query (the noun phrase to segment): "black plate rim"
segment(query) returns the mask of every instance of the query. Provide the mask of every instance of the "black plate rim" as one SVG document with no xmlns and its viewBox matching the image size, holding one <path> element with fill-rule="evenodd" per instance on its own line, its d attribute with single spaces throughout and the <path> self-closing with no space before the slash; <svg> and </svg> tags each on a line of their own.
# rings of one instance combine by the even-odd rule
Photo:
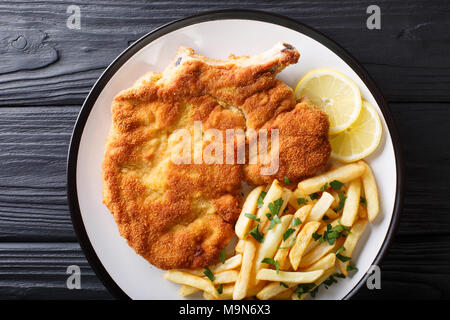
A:
<svg viewBox="0 0 450 320">
<path fill-rule="evenodd" d="M 112 295 L 118 299 L 131 299 L 117 284 L 109 274 L 96 254 L 87 234 L 81 215 L 78 200 L 76 181 L 76 171 L 79 146 L 84 127 L 91 111 L 99 95 L 108 81 L 127 60 L 141 49 L 156 39 L 180 28 L 207 21 L 230 19 L 257 20 L 283 26 L 308 36 L 324 45 L 340 57 L 355 71 L 371 92 L 378 104 L 386 121 L 391 137 L 396 161 L 397 181 L 396 195 L 393 213 L 389 228 L 380 250 L 371 265 L 379 265 L 385 256 L 388 248 L 395 235 L 403 202 L 404 192 L 404 166 L 401 145 L 398 132 L 387 102 L 368 73 L 350 53 L 335 42 L 320 32 L 300 22 L 284 16 L 265 11 L 234 9 L 226 9 L 227 10 L 210 11 L 171 22 L 155 29 L 142 37 L 121 53 L 108 67 L 96 82 L 85 100 L 78 116 L 72 135 L 68 152 L 67 167 L 67 194 L 71 217 L 76 235 L 82 249 L 89 263 L 99 278 Z M 366 273 L 343 299 L 347 300 L 354 296 L 367 280 L 370 275 Z"/>
</svg>

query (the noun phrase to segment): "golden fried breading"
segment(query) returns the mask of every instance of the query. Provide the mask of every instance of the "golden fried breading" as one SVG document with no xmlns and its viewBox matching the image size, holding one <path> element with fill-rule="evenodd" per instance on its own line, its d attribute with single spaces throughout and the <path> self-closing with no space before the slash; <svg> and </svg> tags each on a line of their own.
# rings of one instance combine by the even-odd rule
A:
<svg viewBox="0 0 450 320">
<path fill-rule="evenodd" d="M 133 87 L 118 94 L 112 104 L 112 126 L 107 140 L 103 169 L 103 194 L 104 202 L 113 215 L 121 234 L 135 251 L 156 266 L 163 269 L 204 267 L 217 261 L 220 252 L 234 236 L 234 223 L 240 212 L 241 200 L 241 181 L 246 179 L 254 183 L 265 182 L 277 176 L 258 178 L 257 165 L 245 167 L 240 164 L 175 164 L 171 159 L 176 148 L 175 130 L 185 129 L 192 133 L 194 129 L 194 121 L 201 121 L 203 133 L 210 127 L 220 130 L 271 127 L 279 127 L 281 132 L 280 142 L 292 146 L 295 150 L 285 150 L 286 154 L 282 156 L 281 175 L 286 175 L 293 181 L 314 174 L 329 158 L 329 142 L 322 135 L 323 130 L 328 130 L 324 116 L 320 111 L 299 106 L 294 109 L 296 103 L 291 89 L 274 76 L 286 66 L 297 62 L 299 55 L 296 49 L 287 44 L 280 44 L 270 50 L 254 57 L 230 57 L 228 61 L 213 60 L 195 54 L 192 49 L 183 47 L 178 50 L 175 58 L 163 73 L 149 73 L 137 81 Z M 206 142 L 200 142 L 200 148 L 204 150 Z M 292 127 L 286 126 L 291 122 L 296 124 Z M 318 127 L 309 131 L 308 126 Z M 193 141 L 194 148 L 199 142 Z"/>
<path fill-rule="evenodd" d="M 246 164 L 244 169 L 245 175 L 245 179 L 248 183 L 256 185 L 270 184 L 275 178 L 282 182 L 284 181 L 284 177 L 288 177 L 291 182 L 298 182 L 304 178 L 312 176 L 318 171 L 324 168 L 328 161 L 331 150 L 328 140 L 329 124 L 328 117 L 324 112 L 317 110 L 309 99 L 303 99 L 290 111 L 281 114 L 269 121 L 260 128 L 265 130 L 279 129 L 279 168 L 275 175 L 261 175 L 260 171 L 265 165 L 259 164 Z"/>
</svg>

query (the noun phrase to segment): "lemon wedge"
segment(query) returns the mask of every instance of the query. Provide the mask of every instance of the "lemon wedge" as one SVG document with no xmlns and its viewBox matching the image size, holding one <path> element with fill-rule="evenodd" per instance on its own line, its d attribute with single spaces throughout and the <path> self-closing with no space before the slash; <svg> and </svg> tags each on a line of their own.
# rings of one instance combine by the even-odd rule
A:
<svg viewBox="0 0 450 320">
<path fill-rule="evenodd" d="M 296 97 L 299 98 L 306 96 L 310 98 L 315 105 L 328 114 L 330 125 L 330 134 L 335 134 L 344 131 L 357 119 L 361 109 L 362 102 L 360 91 L 357 85 L 346 76 L 334 70 L 328 69 L 317 69 L 309 72 L 299 82 L 295 90 Z"/>
<path fill-rule="evenodd" d="M 374 107 L 367 102 L 363 100 L 361 111 L 359 116 L 355 122 L 342 132 L 335 135 L 331 135 L 329 138 L 332 150 L 331 155 L 332 158 L 346 162 L 353 162 L 366 157 L 376 149 L 380 141 L 382 133 L 382 128 L 380 119 L 377 112 Z"/>
</svg>

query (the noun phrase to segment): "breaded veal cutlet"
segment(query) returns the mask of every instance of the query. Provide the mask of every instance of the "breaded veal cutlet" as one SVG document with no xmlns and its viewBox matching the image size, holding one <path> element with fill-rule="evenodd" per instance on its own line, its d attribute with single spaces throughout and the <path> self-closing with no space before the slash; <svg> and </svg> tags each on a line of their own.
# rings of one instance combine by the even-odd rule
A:
<svg viewBox="0 0 450 320">
<path fill-rule="evenodd" d="M 217 261 L 221 250 L 226 246 L 234 235 L 234 224 L 241 210 L 241 182 L 245 181 L 252 185 L 268 184 L 275 178 L 281 181 L 287 177 L 294 183 L 312 175 L 326 166 L 330 153 L 328 138 L 329 122 L 326 114 L 314 108 L 309 101 L 296 101 L 292 89 L 274 76 L 286 67 L 299 61 L 299 53 L 292 45 L 281 43 L 270 50 L 252 57 L 238 57 L 231 55 L 227 61 L 209 59 L 194 53 L 193 49 L 181 47 L 172 62 L 162 73 L 150 72 L 138 80 L 133 87 L 118 93 L 112 104 L 112 125 L 107 139 L 103 167 L 103 200 L 115 219 L 120 233 L 134 250 L 156 267 L 163 269 L 204 267 Z M 202 129 L 215 128 L 223 131 L 227 129 L 279 129 L 279 171 L 267 177 L 261 174 L 262 164 L 176 164 L 170 160 L 176 146 L 173 136 L 175 130 L 182 128 L 193 131 L 194 121 L 202 121 Z"/>
</svg>

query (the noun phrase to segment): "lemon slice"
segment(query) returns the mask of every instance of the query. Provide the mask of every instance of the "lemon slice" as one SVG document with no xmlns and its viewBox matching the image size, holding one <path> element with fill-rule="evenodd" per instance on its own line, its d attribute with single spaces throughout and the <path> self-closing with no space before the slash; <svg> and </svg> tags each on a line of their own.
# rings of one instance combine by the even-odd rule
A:
<svg viewBox="0 0 450 320">
<path fill-rule="evenodd" d="M 346 162 L 352 162 L 363 158 L 367 156 L 375 150 L 379 143 L 381 138 L 382 130 L 380 119 L 376 110 L 367 102 L 363 100 L 361 111 L 359 116 L 355 122 L 342 132 L 335 135 L 330 135 L 329 140 L 332 148 L 331 157 Z"/>
<path fill-rule="evenodd" d="M 310 98 L 315 105 L 328 114 L 330 125 L 330 134 L 335 134 L 341 132 L 347 128 L 357 119 L 361 109 L 361 95 L 358 87 L 354 82 L 344 75 L 336 71 L 329 69 L 319 69 L 311 71 L 304 76 L 298 84 L 295 91 L 297 99 L 306 96 Z"/>
</svg>

